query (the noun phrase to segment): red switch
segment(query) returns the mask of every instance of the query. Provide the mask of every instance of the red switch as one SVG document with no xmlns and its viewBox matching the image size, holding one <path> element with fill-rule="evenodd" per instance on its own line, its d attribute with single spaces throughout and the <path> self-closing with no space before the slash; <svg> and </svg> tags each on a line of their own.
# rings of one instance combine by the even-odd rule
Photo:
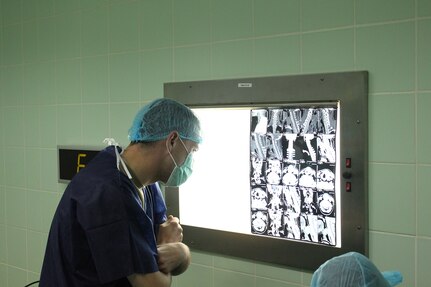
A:
<svg viewBox="0 0 431 287">
<path fill-rule="evenodd" d="M 345 189 L 346 187 L 346 192 L 351 192 L 351 182 L 346 182 Z"/>
<path fill-rule="evenodd" d="M 351 168 L 351 158 L 346 158 L 346 163 L 345 161 L 346 167 L 347 168 Z"/>
</svg>

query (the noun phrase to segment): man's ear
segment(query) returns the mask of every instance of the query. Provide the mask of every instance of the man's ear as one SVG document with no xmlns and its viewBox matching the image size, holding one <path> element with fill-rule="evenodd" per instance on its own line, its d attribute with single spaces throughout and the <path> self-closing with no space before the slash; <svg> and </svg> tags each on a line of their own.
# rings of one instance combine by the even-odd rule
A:
<svg viewBox="0 0 431 287">
<path fill-rule="evenodd" d="M 179 135 L 177 131 L 173 131 L 168 135 L 167 139 L 167 143 L 169 146 L 173 146 L 175 142 L 179 137 Z"/>
</svg>

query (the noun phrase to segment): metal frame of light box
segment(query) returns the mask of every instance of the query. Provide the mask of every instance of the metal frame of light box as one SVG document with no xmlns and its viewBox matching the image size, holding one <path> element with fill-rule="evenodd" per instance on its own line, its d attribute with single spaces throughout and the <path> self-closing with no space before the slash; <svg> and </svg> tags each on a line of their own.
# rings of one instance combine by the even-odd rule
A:
<svg viewBox="0 0 431 287">
<path fill-rule="evenodd" d="M 272 103 L 285 104 L 338 102 L 340 110 L 339 117 L 340 140 L 339 147 L 340 163 L 339 176 L 341 208 L 341 233 L 342 243 L 341 247 L 336 247 L 278 238 L 224 231 L 184 225 L 184 242 L 192 249 L 292 267 L 305 270 L 314 270 L 327 260 L 347 252 L 354 251 L 368 255 L 368 87 L 368 72 L 364 71 L 264 77 L 164 83 L 164 97 L 177 100 L 190 107 L 268 106 Z M 165 194 L 169 214 L 179 215 L 179 188 L 166 187 Z M 347 169 L 343 162 L 347 158 L 351 160 L 351 167 Z M 351 192 L 346 191 L 346 182 L 351 183 Z"/>
</svg>

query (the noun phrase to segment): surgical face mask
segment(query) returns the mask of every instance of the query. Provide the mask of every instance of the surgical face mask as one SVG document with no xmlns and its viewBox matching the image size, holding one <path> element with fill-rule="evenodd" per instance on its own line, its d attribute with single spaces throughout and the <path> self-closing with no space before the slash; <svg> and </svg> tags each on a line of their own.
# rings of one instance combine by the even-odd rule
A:
<svg viewBox="0 0 431 287">
<path fill-rule="evenodd" d="M 175 167 L 165 185 L 173 187 L 177 187 L 184 183 L 192 173 L 192 164 L 193 162 L 192 153 L 189 152 L 186 147 L 182 140 L 180 139 L 181 142 L 183 146 L 186 150 L 188 154 L 184 162 L 181 166 L 178 166 L 175 160 L 169 150 L 168 149 L 169 154 L 175 165 Z"/>
</svg>

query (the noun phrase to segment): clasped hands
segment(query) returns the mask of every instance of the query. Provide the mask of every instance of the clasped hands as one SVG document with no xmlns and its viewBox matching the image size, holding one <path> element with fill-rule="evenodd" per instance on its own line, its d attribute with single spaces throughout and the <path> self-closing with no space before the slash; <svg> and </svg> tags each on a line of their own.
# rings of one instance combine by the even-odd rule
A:
<svg viewBox="0 0 431 287">
<path fill-rule="evenodd" d="M 183 237 L 183 230 L 177 217 L 170 215 L 165 222 L 160 225 L 157 238 L 158 250 L 158 258 L 159 270 L 165 273 L 170 273 L 173 275 L 179 275 L 185 271 L 190 263 L 190 252 L 188 247 L 182 243 Z"/>
</svg>

